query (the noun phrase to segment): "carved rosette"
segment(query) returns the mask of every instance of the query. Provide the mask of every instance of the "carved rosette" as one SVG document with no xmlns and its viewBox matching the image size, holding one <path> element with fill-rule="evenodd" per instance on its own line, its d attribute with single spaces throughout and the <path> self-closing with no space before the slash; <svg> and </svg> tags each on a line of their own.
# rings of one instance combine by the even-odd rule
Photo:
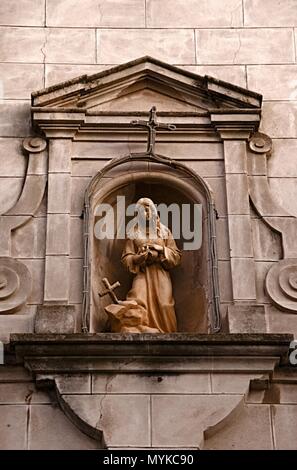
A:
<svg viewBox="0 0 297 470">
<path fill-rule="evenodd" d="M 249 147 L 252 152 L 257 153 L 263 154 L 264 153 L 270 153 L 272 149 L 272 142 L 271 138 L 267 135 L 263 133 L 259 132 L 254 132 L 256 133 L 253 133 L 249 140 Z"/>
<path fill-rule="evenodd" d="M 267 292 L 272 301 L 279 307 L 295 313 L 297 313 L 297 259 L 284 259 L 271 267 L 267 274 L 265 283 Z"/>
<path fill-rule="evenodd" d="M 47 144 L 45 139 L 44 139 L 40 137 L 28 137 L 23 140 L 23 148 L 30 153 L 37 153 L 41 152 L 45 149 Z"/>
<path fill-rule="evenodd" d="M 9 257 L 0 257 L 0 314 L 11 313 L 19 307 L 25 304 L 31 292 L 32 286 L 32 277 L 30 272 L 26 266 L 21 262 Z"/>
</svg>

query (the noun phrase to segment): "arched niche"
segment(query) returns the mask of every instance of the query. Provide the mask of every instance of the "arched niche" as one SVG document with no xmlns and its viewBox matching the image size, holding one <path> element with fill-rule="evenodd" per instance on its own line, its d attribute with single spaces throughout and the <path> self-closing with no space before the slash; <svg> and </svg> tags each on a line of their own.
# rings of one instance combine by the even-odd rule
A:
<svg viewBox="0 0 297 470">
<path fill-rule="evenodd" d="M 83 330 L 93 332 L 108 331 L 108 318 L 104 310 L 105 306 L 111 303 L 109 296 L 99 298 L 99 292 L 103 290 L 102 279 L 106 276 L 110 282 L 120 281 L 121 285 L 117 290 L 117 297 L 123 300 L 131 286 L 132 278 L 126 271 L 120 262 L 125 240 L 116 238 L 99 240 L 94 236 L 94 228 L 97 220 L 96 209 L 99 204 L 109 204 L 116 210 L 117 196 L 125 196 L 126 205 L 134 203 L 141 197 L 150 197 L 156 204 L 163 203 L 169 205 L 174 202 L 179 205 L 196 203 L 202 205 L 202 244 L 199 249 L 183 251 L 181 265 L 170 272 L 173 286 L 178 326 L 178 331 L 203 333 L 220 331 L 219 296 L 215 228 L 215 212 L 213 199 L 209 188 L 201 177 L 184 165 L 162 156 L 143 154 L 136 154 L 114 160 L 93 178 L 85 194 L 84 223 L 84 236 L 85 240 L 84 261 Z M 176 240 L 178 247 L 182 248 L 183 239 Z"/>
</svg>

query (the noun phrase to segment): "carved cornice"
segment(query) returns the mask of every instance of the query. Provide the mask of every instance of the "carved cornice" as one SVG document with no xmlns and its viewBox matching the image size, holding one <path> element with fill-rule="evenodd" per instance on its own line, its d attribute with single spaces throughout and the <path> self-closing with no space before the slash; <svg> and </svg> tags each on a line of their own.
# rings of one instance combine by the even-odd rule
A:
<svg viewBox="0 0 297 470">
<path fill-rule="evenodd" d="M 84 75 L 36 92 L 32 94 L 32 103 L 33 107 L 42 106 L 77 108 L 89 108 L 95 106 L 111 97 L 116 97 L 123 94 L 129 87 L 138 85 L 138 89 L 144 81 L 148 81 L 151 89 L 161 90 L 165 86 L 168 94 L 172 90 L 174 96 L 178 93 L 183 95 L 184 101 L 203 109 L 228 107 L 233 108 L 261 108 L 262 96 L 254 92 L 209 76 L 201 76 L 150 57 L 146 56 L 133 61 L 120 65 L 90 76 Z"/>
<path fill-rule="evenodd" d="M 78 372 L 85 372 L 113 369 L 116 364 L 122 363 L 125 370 L 139 370 L 139 364 L 142 363 L 145 370 L 150 370 L 144 364 L 153 361 L 154 365 L 159 363 L 162 370 L 174 370 L 179 362 L 181 367 L 184 359 L 189 357 L 193 361 L 203 357 L 218 358 L 223 356 L 228 357 L 277 357 L 281 362 L 286 362 L 289 349 L 289 345 L 293 338 L 291 334 L 191 334 L 184 333 L 164 334 L 127 334 L 100 333 L 96 334 L 76 334 L 62 335 L 50 334 L 46 335 L 30 334 L 15 334 L 10 337 L 10 350 L 16 354 L 18 362 L 23 362 L 30 371 L 37 374 L 42 374 L 50 372 L 65 373 L 70 370 Z"/>
<path fill-rule="evenodd" d="M 170 123 L 169 117 L 177 128 L 172 138 L 181 133 L 200 129 L 217 130 L 221 132 L 221 128 L 239 133 L 243 131 L 249 132 L 243 138 L 258 129 L 260 111 L 262 102 L 262 96 L 254 92 L 208 76 L 203 77 L 170 65 L 149 57 L 144 57 L 139 59 L 91 76 L 84 75 L 74 79 L 39 91 L 32 94 L 32 117 L 34 124 L 43 130 L 48 137 L 65 137 L 72 138 L 77 134 L 83 132 L 92 132 L 92 139 L 96 138 L 96 133 L 109 128 L 114 132 L 120 128 L 124 132 L 128 130 L 130 121 L 146 114 L 144 110 L 148 107 L 139 96 L 134 112 L 123 103 L 120 107 L 122 113 L 111 111 L 106 104 L 138 93 L 147 90 L 158 95 L 165 102 L 169 102 L 169 110 L 176 108 L 180 112 L 158 112 L 162 124 L 162 114 L 166 117 L 165 121 Z M 230 114 L 234 113 L 233 118 Z"/>
<path fill-rule="evenodd" d="M 236 110 L 226 110 L 212 111 L 210 115 L 212 124 L 223 140 L 248 140 L 251 134 L 255 132 L 259 128 L 261 110 L 259 109 L 252 110 L 248 109 L 240 109 Z"/>
</svg>

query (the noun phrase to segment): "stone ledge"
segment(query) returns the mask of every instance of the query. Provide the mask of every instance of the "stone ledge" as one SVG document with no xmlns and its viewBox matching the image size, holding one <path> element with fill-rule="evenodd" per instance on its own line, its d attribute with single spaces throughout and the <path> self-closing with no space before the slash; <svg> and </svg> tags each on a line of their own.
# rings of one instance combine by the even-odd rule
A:
<svg viewBox="0 0 297 470">
<path fill-rule="evenodd" d="M 218 356 L 237 357 L 241 356 L 248 357 L 278 357 L 281 363 L 286 363 L 288 355 L 290 342 L 294 339 L 292 334 L 192 334 L 186 333 L 164 334 L 124 334 L 103 333 L 99 334 L 11 334 L 9 351 L 17 356 L 17 361 L 23 362 L 34 361 L 41 362 L 47 359 L 51 362 L 64 360 L 68 362 L 72 358 L 77 358 L 77 362 L 100 360 L 107 358 L 113 360 L 117 359 L 141 357 L 152 358 L 156 357 L 160 360 L 167 358 L 220 357 Z"/>
</svg>

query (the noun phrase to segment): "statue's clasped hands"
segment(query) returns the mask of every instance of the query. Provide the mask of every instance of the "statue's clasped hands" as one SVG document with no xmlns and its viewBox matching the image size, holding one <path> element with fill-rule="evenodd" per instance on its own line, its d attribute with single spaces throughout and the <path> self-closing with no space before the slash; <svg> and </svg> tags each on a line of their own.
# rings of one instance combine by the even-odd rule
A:
<svg viewBox="0 0 297 470">
<path fill-rule="evenodd" d="M 164 249 L 162 246 L 155 244 L 149 244 L 147 245 L 143 245 L 140 250 L 138 254 L 134 255 L 134 256 L 133 260 L 135 264 L 140 265 L 145 263 L 150 264 L 158 260 L 159 256 L 164 253 Z"/>
</svg>

